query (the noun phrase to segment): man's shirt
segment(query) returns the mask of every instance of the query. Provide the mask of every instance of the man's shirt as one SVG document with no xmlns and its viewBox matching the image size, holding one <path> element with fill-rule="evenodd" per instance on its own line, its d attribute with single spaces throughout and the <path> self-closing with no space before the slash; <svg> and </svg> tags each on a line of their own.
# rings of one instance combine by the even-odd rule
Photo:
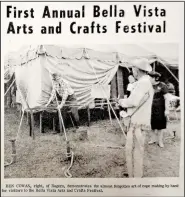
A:
<svg viewBox="0 0 185 197">
<path fill-rule="evenodd" d="M 142 77 L 136 82 L 135 88 L 132 91 L 130 96 L 126 99 L 121 99 L 120 98 L 119 103 L 121 107 L 128 108 L 127 114 L 132 115 L 131 121 L 131 123 L 141 125 L 143 125 L 147 127 L 150 126 L 151 113 L 151 109 L 153 98 L 154 92 L 153 87 L 151 83 L 150 79 L 148 75 L 146 75 Z M 133 116 L 132 113 L 136 111 L 134 114 Z M 138 108 L 138 107 L 142 105 L 142 107 Z"/>
<path fill-rule="evenodd" d="M 68 83 L 67 83 L 63 81 L 65 80 L 61 79 L 57 81 L 53 81 L 53 89 L 51 93 L 51 96 L 49 101 L 50 101 L 49 103 L 54 100 L 56 96 L 56 92 L 62 97 L 62 101 L 60 105 L 62 106 L 64 105 L 66 100 L 68 99 L 66 98 L 70 95 L 73 95 L 74 94 L 74 90 L 72 89 Z"/>
</svg>

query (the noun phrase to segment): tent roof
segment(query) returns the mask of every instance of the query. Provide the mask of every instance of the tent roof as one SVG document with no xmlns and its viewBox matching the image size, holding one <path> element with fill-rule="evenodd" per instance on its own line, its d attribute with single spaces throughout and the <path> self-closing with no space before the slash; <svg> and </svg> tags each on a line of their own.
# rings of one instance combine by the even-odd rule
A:
<svg viewBox="0 0 185 197">
<path fill-rule="evenodd" d="M 174 43 L 166 43 L 160 44 L 155 43 L 151 44 L 142 44 L 141 46 L 146 49 L 146 50 L 151 51 L 155 54 L 157 58 L 156 60 L 157 60 L 163 64 L 164 64 L 172 68 L 178 67 L 178 55 L 179 51 L 178 44 Z"/>
<path fill-rule="evenodd" d="M 134 44 L 125 44 L 109 45 L 105 44 L 99 45 L 90 45 L 77 45 L 69 46 L 71 45 L 66 46 L 62 45 L 44 45 L 47 55 L 49 55 L 61 59 L 80 59 L 84 57 L 91 59 L 95 59 L 101 61 L 111 61 L 116 62 L 119 61 L 125 63 L 131 62 L 129 61 L 134 58 L 143 57 L 148 58 L 152 62 L 157 60 L 166 65 L 172 68 L 176 68 L 178 65 L 177 57 L 178 57 L 178 44 L 138 44 L 140 45 Z M 32 46 L 28 45 L 22 47 L 19 51 L 15 52 L 11 52 L 5 59 L 5 64 L 14 65 L 18 65 L 23 64 L 37 57 L 38 46 Z"/>
<path fill-rule="evenodd" d="M 178 57 L 179 47 L 178 49 L 178 44 L 174 43 L 163 43 L 161 44 L 153 43 L 151 44 L 145 44 L 139 45 L 142 47 L 146 49 L 146 50 L 154 53 L 158 56 L 159 56 L 164 59 L 168 58 L 177 59 Z"/>
<path fill-rule="evenodd" d="M 136 57 L 143 56 L 147 56 L 155 54 L 151 52 L 150 52 L 141 46 L 134 44 L 119 44 L 111 45 L 105 44 L 97 45 L 89 44 L 87 45 L 74 45 L 70 47 L 69 45 L 67 46 L 61 45 L 61 47 L 76 48 L 85 48 L 90 49 L 96 51 L 107 53 L 121 53 L 127 56 L 133 57 L 134 56 L 138 56 Z"/>
</svg>

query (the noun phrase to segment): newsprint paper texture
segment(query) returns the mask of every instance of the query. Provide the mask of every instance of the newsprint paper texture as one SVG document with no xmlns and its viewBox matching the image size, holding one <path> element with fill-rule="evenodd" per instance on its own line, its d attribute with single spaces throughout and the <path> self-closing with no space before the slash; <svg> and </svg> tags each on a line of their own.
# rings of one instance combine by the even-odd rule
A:
<svg viewBox="0 0 185 197">
<path fill-rule="evenodd" d="M 1 6 L 1 133 L 1 196 L 183 196 L 184 186 L 184 64 L 184 2 L 163 2 L 115 1 L 95 2 L 91 1 L 55 2 L 44 1 L 36 2 L 17 2 L 3 1 Z"/>
</svg>

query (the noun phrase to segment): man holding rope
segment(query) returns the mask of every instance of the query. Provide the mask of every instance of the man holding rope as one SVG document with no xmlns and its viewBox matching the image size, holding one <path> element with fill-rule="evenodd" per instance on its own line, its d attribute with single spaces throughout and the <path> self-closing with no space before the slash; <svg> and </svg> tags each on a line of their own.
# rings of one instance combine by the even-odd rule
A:
<svg viewBox="0 0 185 197">
<path fill-rule="evenodd" d="M 61 101 L 58 106 L 58 108 L 59 110 L 63 108 L 65 103 L 69 102 L 69 106 L 66 107 L 69 108 L 72 114 L 73 120 L 76 127 L 76 129 L 78 129 L 80 125 L 78 110 L 77 104 L 77 100 L 73 90 L 68 83 L 63 80 L 62 75 L 57 73 L 53 73 L 52 76 L 53 85 L 53 89 L 51 93 L 51 96 L 49 100 L 46 105 L 46 108 L 56 97 L 58 101 Z"/>
<path fill-rule="evenodd" d="M 132 71 L 134 76 L 137 80 L 135 87 L 128 98 L 119 100 L 119 105 L 124 108 L 127 108 L 127 116 L 125 116 L 125 120 L 127 120 L 128 124 L 126 147 L 126 156 L 127 168 L 129 177 L 143 177 L 143 165 L 144 149 L 145 135 L 144 131 L 148 130 L 150 127 L 151 113 L 151 109 L 154 91 L 151 83 L 150 78 L 147 73 L 153 70 L 149 64 L 147 59 L 136 59 L 133 63 Z"/>
</svg>

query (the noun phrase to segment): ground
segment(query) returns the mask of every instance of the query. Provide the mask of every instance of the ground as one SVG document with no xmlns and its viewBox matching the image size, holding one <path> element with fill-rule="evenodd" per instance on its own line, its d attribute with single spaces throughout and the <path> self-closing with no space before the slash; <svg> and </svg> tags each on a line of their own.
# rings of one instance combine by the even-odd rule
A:
<svg viewBox="0 0 185 197">
<path fill-rule="evenodd" d="M 73 133 L 72 129 L 68 129 L 67 133 L 74 156 L 74 162 L 70 171 L 70 172 L 74 178 L 120 178 L 124 177 L 124 173 L 127 172 L 126 167 L 124 149 L 118 149 L 108 148 L 104 146 L 117 146 L 122 147 L 124 140 L 123 135 L 119 128 L 115 120 L 113 120 L 113 126 L 111 125 L 109 120 L 100 120 L 98 121 L 92 122 L 90 128 L 84 126 L 84 129 L 88 129 L 88 140 L 80 141 L 78 133 Z M 51 130 L 46 129 L 44 134 L 39 133 L 39 127 L 35 126 L 36 139 L 34 140 L 29 136 L 29 128 L 26 121 L 26 117 L 24 117 L 20 132 L 19 132 L 16 145 L 17 155 L 17 162 L 5 168 L 4 174 L 5 178 L 56 178 L 65 177 L 64 173 L 64 169 L 70 165 L 70 163 L 66 158 L 66 147 L 64 135 L 52 134 Z M 169 139 L 165 141 L 165 148 L 162 149 L 156 145 L 148 145 L 147 142 L 149 138 L 149 134 L 147 134 L 144 158 L 144 177 L 179 177 L 180 141 L 180 120 L 174 120 L 168 124 L 168 129 L 164 136 L 169 136 L 171 131 L 176 131 L 177 136 L 175 140 Z M 5 163 L 11 160 L 11 146 L 9 139 L 15 138 L 20 121 L 20 114 L 15 110 L 6 110 L 5 117 L 4 133 L 5 135 L 4 145 L 5 149 L 4 154 Z"/>
</svg>

